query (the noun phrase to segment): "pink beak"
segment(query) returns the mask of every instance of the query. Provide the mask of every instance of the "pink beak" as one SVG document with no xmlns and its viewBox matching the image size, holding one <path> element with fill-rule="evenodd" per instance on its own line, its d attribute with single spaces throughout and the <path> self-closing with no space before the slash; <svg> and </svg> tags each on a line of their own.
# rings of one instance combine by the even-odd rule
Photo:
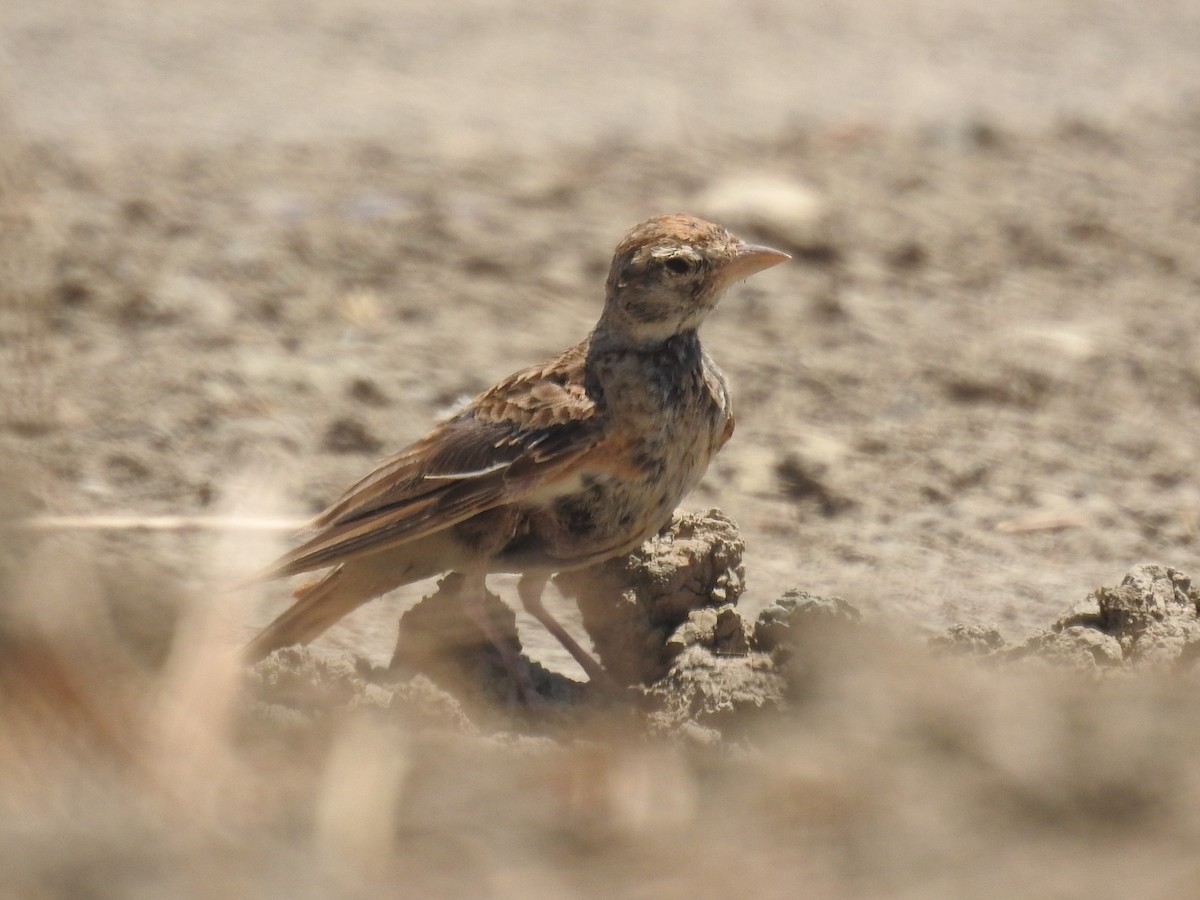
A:
<svg viewBox="0 0 1200 900">
<path fill-rule="evenodd" d="M 743 243 L 732 258 L 720 268 L 717 274 L 722 287 L 726 287 L 737 281 L 747 278 L 761 271 L 791 259 L 790 255 L 766 246 Z"/>
</svg>

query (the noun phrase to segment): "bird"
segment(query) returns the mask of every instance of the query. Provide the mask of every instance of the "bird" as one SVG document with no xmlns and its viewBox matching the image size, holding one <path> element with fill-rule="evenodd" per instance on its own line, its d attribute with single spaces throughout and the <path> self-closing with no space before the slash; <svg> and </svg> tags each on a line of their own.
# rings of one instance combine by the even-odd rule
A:
<svg viewBox="0 0 1200 900">
<path fill-rule="evenodd" d="M 310 642 L 357 607 L 400 586 L 445 573 L 457 573 L 464 608 L 499 652 L 503 665 L 525 695 L 531 688 L 528 672 L 483 611 L 488 574 L 520 574 L 517 589 L 523 607 L 577 660 L 591 682 L 612 685 L 604 669 L 545 608 L 541 597 L 550 576 L 628 554 L 662 529 L 734 431 L 734 418 L 727 381 L 700 341 L 697 330 L 733 283 L 790 259 L 787 253 L 739 239 L 723 227 L 691 215 L 655 216 L 632 227 L 617 244 L 606 280 L 604 304 L 595 328 L 579 344 L 502 380 L 370 472 L 310 523 L 308 538 L 249 580 L 264 581 L 327 569 L 320 578 L 294 592 L 294 603 L 264 628 L 243 651 L 248 662 L 260 661 L 278 648 Z"/>
</svg>

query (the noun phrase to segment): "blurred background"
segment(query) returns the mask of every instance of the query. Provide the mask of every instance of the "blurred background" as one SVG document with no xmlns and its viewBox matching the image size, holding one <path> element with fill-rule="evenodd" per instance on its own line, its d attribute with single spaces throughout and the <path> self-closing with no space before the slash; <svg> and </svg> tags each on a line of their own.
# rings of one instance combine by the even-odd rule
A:
<svg viewBox="0 0 1200 900">
<path fill-rule="evenodd" d="M 282 584 L 248 598 L 223 588 L 279 550 L 282 532 L 13 531 L 0 553 L 2 678 L 8 735 L 0 740 L 10 850 L 0 859 L 13 895 L 55 896 L 107 884 L 111 894 L 328 893 L 418 883 L 426 893 L 696 895 L 715 885 L 789 897 L 802 882 L 818 896 L 1102 896 L 1134 883 L 1145 896 L 1188 896 L 1198 831 L 1194 696 L 1168 677 L 1124 681 L 1109 702 L 1086 680 L 929 661 L 919 640 L 954 623 L 991 624 L 1018 641 L 1141 561 L 1200 570 L 1200 2 L 877 2 L 456 3 L 7 0 L 0 8 L 0 498 L 9 519 L 18 514 L 308 516 L 460 398 L 582 338 L 597 317 L 610 250 L 628 226 L 658 212 L 692 211 L 792 253 L 796 260 L 735 289 L 704 331 L 707 346 L 732 380 L 739 430 L 688 505 L 720 507 L 742 526 L 751 612 L 792 588 L 846 597 L 901 644 L 865 642 L 812 663 L 826 685 L 754 734 L 755 758 L 609 730 L 504 748 L 429 712 L 364 724 L 344 709 L 295 721 L 264 714 L 247 727 L 227 651 L 287 601 Z M 420 590 L 364 608 L 319 645 L 388 661 L 398 613 Z M 570 673 L 570 661 L 522 619 L 529 652 Z M 197 864 L 220 873 L 220 884 L 189 878 Z"/>
<path fill-rule="evenodd" d="M 1137 109 L 1172 110 L 1194 96 L 1200 65 L 1195 56 L 1198 12 L 1194 3 L 1063 2 L 1050 5 L 1015 0 L 994 4 L 924 0 L 889 5 L 867 0 L 845 2 L 663 3 L 649 7 L 575 2 L 442 4 L 359 0 L 337 3 L 245 3 L 33 2 L 13 1 L 4 6 L 6 81 L 22 129 L 33 136 L 99 140 L 158 139 L 221 142 L 243 139 L 301 140 L 372 137 L 421 145 L 429 154 L 528 151 L 610 140 L 632 143 L 774 137 L 787 127 L 856 121 L 894 125 L 944 123 L 977 117 L 1027 126 L 1074 114 L 1113 123 Z"/>
</svg>

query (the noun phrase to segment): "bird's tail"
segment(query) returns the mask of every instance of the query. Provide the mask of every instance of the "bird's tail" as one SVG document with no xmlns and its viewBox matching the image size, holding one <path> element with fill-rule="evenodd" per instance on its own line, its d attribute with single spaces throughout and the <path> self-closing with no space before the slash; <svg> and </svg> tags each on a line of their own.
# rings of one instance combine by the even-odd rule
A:
<svg viewBox="0 0 1200 900">
<path fill-rule="evenodd" d="M 264 658 L 277 649 L 288 646 L 309 643 L 346 615 L 374 596 L 348 588 L 343 566 L 339 566 L 318 580 L 302 587 L 294 592 L 295 602 L 260 632 L 244 651 L 244 657 L 249 664 Z"/>
</svg>

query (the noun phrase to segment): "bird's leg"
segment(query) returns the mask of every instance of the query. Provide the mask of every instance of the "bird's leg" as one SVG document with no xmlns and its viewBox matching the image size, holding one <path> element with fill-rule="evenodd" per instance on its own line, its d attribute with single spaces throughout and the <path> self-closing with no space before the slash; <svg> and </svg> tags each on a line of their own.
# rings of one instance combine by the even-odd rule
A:
<svg viewBox="0 0 1200 900">
<path fill-rule="evenodd" d="M 487 595 L 485 578 L 481 575 L 464 575 L 461 588 L 465 612 L 480 629 L 499 654 L 503 665 L 522 700 L 531 706 L 541 699 L 535 687 L 527 664 L 513 649 L 511 645 L 497 629 L 486 608 Z"/>
<path fill-rule="evenodd" d="M 542 595 L 548 579 L 547 575 L 523 575 L 518 584 L 518 592 L 524 609 L 538 621 L 550 634 L 554 636 L 584 670 L 593 684 L 614 691 L 618 690 L 617 684 L 598 661 L 576 641 L 545 607 L 542 601 Z"/>
</svg>

